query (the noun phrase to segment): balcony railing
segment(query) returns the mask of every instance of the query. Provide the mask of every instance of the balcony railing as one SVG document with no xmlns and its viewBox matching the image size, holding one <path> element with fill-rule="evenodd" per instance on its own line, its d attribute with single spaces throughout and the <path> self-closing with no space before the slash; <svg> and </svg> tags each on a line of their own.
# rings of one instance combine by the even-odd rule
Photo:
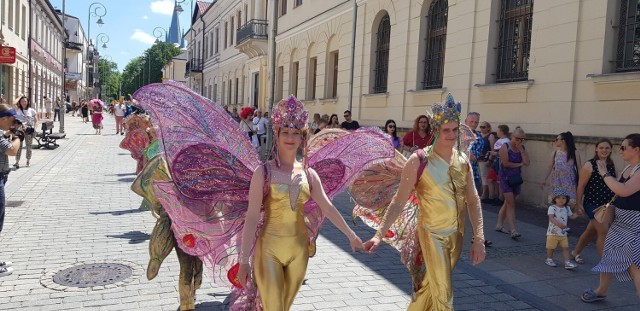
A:
<svg viewBox="0 0 640 311">
<path fill-rule="evenodd" d="M 191 73 L 200 73 L 203 71 L 203 67 L 204 63 L 202 59 L 193 58 L 187 62 L 186 67 L 186 71 L 187 75 Z"/>
<path fill-rule="evenodd" d="M 236 45 L 238 45 L 245 41 L 249 39 L 267 39 L 268 35 L 268 24 L 267 20 L 263 20 L 253 19 L 241 27 L 237 31 L 237 41 Z"/>
</svg>

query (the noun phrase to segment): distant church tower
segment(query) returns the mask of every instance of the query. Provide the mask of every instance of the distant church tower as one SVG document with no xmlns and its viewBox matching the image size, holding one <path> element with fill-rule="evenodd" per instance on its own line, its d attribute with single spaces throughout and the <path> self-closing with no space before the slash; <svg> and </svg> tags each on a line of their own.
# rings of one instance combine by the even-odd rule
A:
<svg viewBox="0 0 640 311">
<path fill-rule="evenodd" d="M 177 1 L 174 1 L 174 8 L 170 27 L 168 33 L 167 33 L 165 42 L 169 43 L 173 43 L 181 47 L 184 45 L 184 41 L 180 32 L 180 28 L 178 14 L 179 12 L 176 10 L 177 6 Z"/>
</svg>

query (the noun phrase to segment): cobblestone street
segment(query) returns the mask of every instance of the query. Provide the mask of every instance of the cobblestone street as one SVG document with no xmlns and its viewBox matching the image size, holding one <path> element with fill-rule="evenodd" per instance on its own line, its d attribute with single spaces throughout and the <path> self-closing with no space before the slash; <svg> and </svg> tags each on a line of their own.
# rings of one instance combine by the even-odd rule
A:
<svg viewBox="0 0 640 311">
<path fill-rule="evenodd" d="M 134 179 L 135 163 L 128 152 L 117 147 L 123 136 L 116 135 L 112 116 L 106 116 L 104 135 L 96 136 L 90 124 L 83 124 L 78 117 L 66 116 L 67 139 L 59 141 L 60 147 L 54 150 L 34 150 L 31 165 L 11 173 L 6 189 L 7 203 L 7 218 L 0 240 L 0 259 L 12 261 L 15 271 L 11 276 L 0 278 L 0 310 L 178 310 L 178 266 L 176 255 L 168 255 L 155 280 L 147 281 L 148 239 L 155 222 L 150 212 L 138 210 L 142 199 L 128 189 Z M 523 236 L 518 243 L 493 230 L 496 214 L 485 212 L 485 226 L 487 237 L 495 243 L 488 251 L 488 261 L 476 267 L 469 264 L 466 251 L 454 274 L 455 310 L 638 310 L 640 306 L 631 283 L 613 283 L 608 299 L 595 305 L 580 302 L 579 295 L 585 288 L 597 286 L 598 275 L 589 271 L 597 261 L 594 247 L 590 246 L 584 254 L 587 263 L 572 271 L 544 266 L 545 228 L 525 223 L 518 225 Z M 346 239 L 336 228 L 327 222 L 318 239 L 318 255 L 310 260 L 307 278 L 295 301 L 294 310 L 405 310 L 410 298 L 410 281 L 408 273 L 400 263 L 398 253 L 386 245 L 375 254 L 350 253 Z M 132 269 L 132 275 L 122 282 L 96 289 L 70 289 L 52 284 L 50 276 L 77 263 L 121 263 Z M 229 289 L 222 284 L 213 284 L 207 272 L 202 287 L 197 292 L 197 310 L 224 310 Z M 344 193 L 334 201 L 345 217 L 350 220 L 350 201 Z M 363 240 L 372 236 L 373 232 L 360 223 L 354 228 Z M 569 241 L 575 246 L 575 235 Z"/>
</svg>

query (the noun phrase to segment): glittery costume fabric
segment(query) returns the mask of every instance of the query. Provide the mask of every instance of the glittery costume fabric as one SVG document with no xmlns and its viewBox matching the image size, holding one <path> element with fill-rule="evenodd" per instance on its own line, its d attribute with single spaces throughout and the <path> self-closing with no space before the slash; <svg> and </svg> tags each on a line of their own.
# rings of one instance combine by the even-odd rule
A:
<svg viewBox="0 0 640 311">
<path fill-rule="evenodd" d="M 182 85 L 174 82 L 144 86 L 133 95 L 151 116 L 158 138 L 159 150 L 167 162 L 171 181 L 157 181 L 153 183 L 153 193 L 172 220 L 172 228 L 178 246 L 187 253 L 201 258 L 213 273 L 214 279 L 226 282 L 232 267 L 237 267 L 240 242 L 248 201 L 248 194 L 252 173 L 260 163 L 257 153 L 235 122 L 220 106 L 194 93 Z M 329 197 L 333 198 L 338 193 L 366 166 L 376 161 L 391 157 L 395 151 L 387 138 L 374 132 L 362 131 L 337 133 L 333 138 L 309 143 L 305 165 L 316 170 Z M 254 284 L 251 280 L 245 288 L 234 288 L 229 306 L 230 310 L 253 310 L 261 308 Z M 324 218 L 316 203 L 310 201 L 303 207 L 309 242 L 314 242 Z"/>
</svg>

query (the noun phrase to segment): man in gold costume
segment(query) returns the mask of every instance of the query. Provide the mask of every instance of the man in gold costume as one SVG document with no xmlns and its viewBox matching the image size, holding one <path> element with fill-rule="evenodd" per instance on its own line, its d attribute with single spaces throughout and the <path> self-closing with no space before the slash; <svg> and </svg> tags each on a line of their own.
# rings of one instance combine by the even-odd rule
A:
<svg viewBox="0 0 640 311">
<path fill-rule="evenodd" d="M 426 268 L 420 288 L 415 291 L 413 298 L 407 309 L 413 311 L 429 311 L 453 310 L 453 290 L 451 276 L 462 250 L 467 208 L 473 231 L 473 243 L 469 254 L 474 265 L 483 261 L 485 257 L 483 222 L 480 202 L 473 180 L 473 174 L 468 158 L 460 146 L 460 121 L 461 105 L 453 101 L 453 97 L 449 94 L 445 104 L 433 104 L 431 121 L 436 137 L 434 144 L 425 148 L 423 158 L 416 153 L 411 155 L 403 169 L 399 187 L 384 216 L 374 237 L 364 244 L 364 249 L 370 252 L 374 252 L 387 231 L 399 216 L 409 197 L 414 190 L 419 201 L 416 234 Z M 416 172 L 422 171 L 419 177 Z"/>
</svg>

